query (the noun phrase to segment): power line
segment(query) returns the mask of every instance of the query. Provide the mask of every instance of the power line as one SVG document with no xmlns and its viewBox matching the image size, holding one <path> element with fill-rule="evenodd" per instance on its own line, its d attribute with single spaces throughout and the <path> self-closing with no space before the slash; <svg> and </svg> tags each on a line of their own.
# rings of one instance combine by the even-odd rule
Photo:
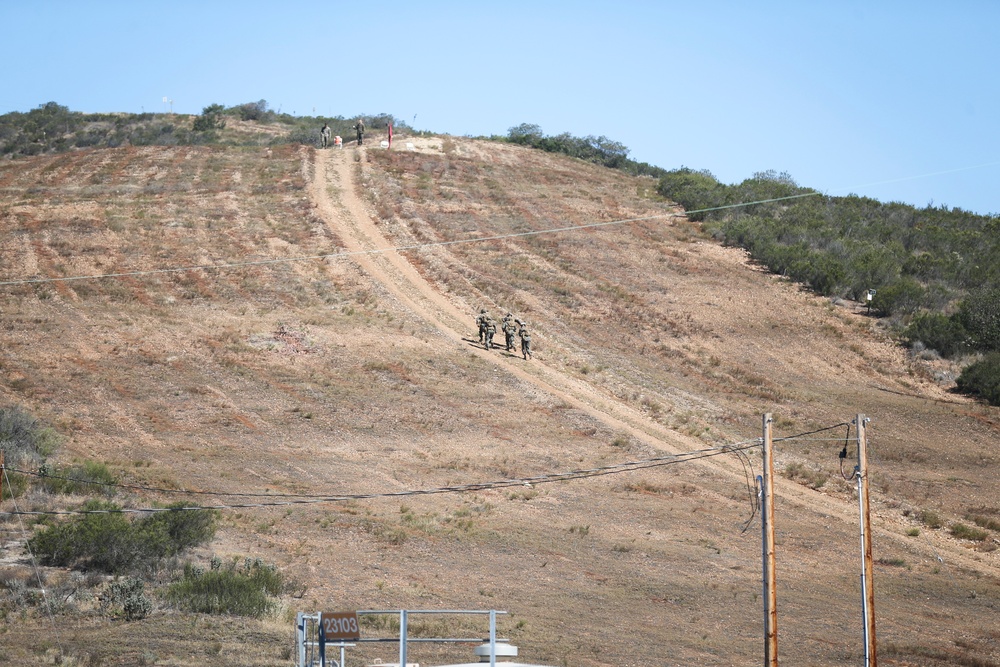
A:
<svg viewBox="0 0 1000 667">
<path fill-rule="evenodd" d="M 494 235 L 473 238 L 419 243 L 385 248 L 283 258 L 278 258 L 218 264 L 211 264 L 98 274 L 49 278 L 36 278 L 0 281 L 0 286 L 10 286 L 145 276 L 194 271 L 222 270 L 258 266 L 274 265 L 308 261 L 343 259 L 356 256 L 382 254 L 389 252 L 402 252 L 454 245 L 478 243 L 549 234 L 577 231 L 687 215 L 821 195 L 818 191 L 782 197 L 688 211 L 682 214 L 672 212 L 638 217 L 537 230 Z"/>
<path fill-rule="evenodd" d="M 40 278 L 0 281 L 0 286 L 52 283 L 164 274 L 202 270 L 221 270 L 254 266 L 260 266 L 319 260 L 337 259 L 361 255 L 379 254 L 393 251 L 400 252 L 452 245 L 476 243 L 521 237 L 581 230 L 672 217 L 677 217 L 816 196 L 826 196 L 822 191 L 813 191 L 786 196 L 685 211 L 683 214 L 669 213 L 541 230 L 446 241 L 431 242 L 386 248 L 284 258 L 278 258 L 221 264 L 198 265 L 157 269 L 53 278 Z M 876 182 L 866 185 L 876 185 L 916 179 L 931 176 L 958 172 L 1000 164 L 1000 161 L 983 164 Z M 837 188 L 844 191 L 849 188 Z"/>
<path fill-rule="evenodd" d="M 275 494 L 271 497 L 291 499 L 278 501 L 236 504 L 203 505 L 180 507 L 153 507 L 86 510 L 61 510 L 0 512 L 7 515 L 61 515 L 143 513 L 261 508 L 311 504 L 332 503 L 360 500 L 482 491 L 522 486 L 530 487 L 540 484 L 602 476 L 658 467 L 692 461 L 722 454 L 734 453 L 759 446 L 759 439 L 731 444 L 678 454 L 585 469 L 527 477 L 431 488 L 367 494 L 348 494 L 317 496 L 313 495 Z M 231 496 L 242 495 L 216 492 L 220 496 Z"/>
<path fill-rule="evenodd" d="M 4 467 L 3 470 L 44 479 L 48 478 L 89 485 L 157 493 L 204 496 L 285 499 L 268 502 L 168 507 L 128 508 L 93 510 L 31 511 L 0 512 L 6 515 L 57 515 L 164 512 L 261 508 L 305 504 L 331 503 L 384 498 L 471 492 L 572 480 L 615 474 L 681 463 L 733 452 L 740 458 L 745 472 L 749 465 L 743 452 L 761 444 L 760 437 L 750 440 L 678 454 L 626 462 L 593 468 L 551 473 L 535 476 L 423 489 L 367 494 L 311 494 L 205 491 L 174 489 L 98 481 Z M 841 427 L 851 422 L 842 422 L 837 424 L 790 436 L 774 439 L 773 442 L 800 440 L 806 436 Z M 810 441 L 840 441 L 840 439 L 808 439 Z"/>
<path fill-rule="evenodd" d="M 217 264 L 200 265 L 77 276 L 71 276 L 51 278 L 38 278 L 4 281 L 0 282 L 0 286 L 7 286 L 104 279 L 109 278 L 132 277 L 203 270 L 221 270 L 254 266 L 271 265 L 320 260 L 331 260 L 358 256 L 410 251 L 434 247 L 502 240 L 514 238 L 587 229 L 682 215 L 675 213 L 656 214 L 656 215 L 530 231 L 463 239 L 458 239 L 356 251 L 347 251 L 325 254 Z"/>
<path fill-rule="evenodd" d="M 780 438 L 774 438 L 772 442 L 776 442 L 805 439 L 805 436 L 813 435 L 819 433 L 842 427 L 846 425 L 849 426 L 852 422 L 846 421 L 829 426 L 820 428 L 810 431 L 791 436 L 787 436 Z M 810 441 L 816 441 L 829 440 L 840 441 L 840 438 L 832 439 L 810 439 Z"/>
</svg>

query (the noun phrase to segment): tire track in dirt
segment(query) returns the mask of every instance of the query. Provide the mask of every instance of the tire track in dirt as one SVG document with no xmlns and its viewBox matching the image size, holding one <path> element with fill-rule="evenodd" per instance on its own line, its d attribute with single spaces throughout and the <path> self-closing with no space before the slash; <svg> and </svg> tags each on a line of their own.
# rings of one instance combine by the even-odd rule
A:
<svg viewBox="0 0 1000 667">
<path fill-rule="evenodd" d="M 704 442 L 669 430 L 632 408 L 601 393 L 586 383 L 535 360 L 525 363 L 518 357 L 487 351 L 462 335 L 462 330 L 471 330 L 472 314 L 452 302 L 432 286 L 381 231 L 357 191 L 355 171 L 365 169 L 365 148 L 352 150 L 314 151 L 314 174 L 309 186 L 309 193 L 321 217 L 352 254 L 352 260 L 417 316 L 429 323 L 456 346 L 473 352 L 484 360 L 504 367 L 505 371 L 578 409 L 614 429 L 627 433 L 654 450 L 668 454 L 678 454 L 705 449 Z M 776 475 L 776 502 L 790 502 L 821 517 L 832 517 L 848 524 L 858 523 L 857 510 L 853 505 L 815 492 Z M 953 564 L 1000 576 L 1000 570 L 978 558 L 970 557 L 962 546 L 943 539 L 919 544 L 883 526 L 874 525 L 873 529 L 878 537 L 929 557 L 938 558 L 946 551 Z M 733 457 L 718 456 L 690 462 L 741 482 L 745 479 L 745 470 Z"/>
</svg>

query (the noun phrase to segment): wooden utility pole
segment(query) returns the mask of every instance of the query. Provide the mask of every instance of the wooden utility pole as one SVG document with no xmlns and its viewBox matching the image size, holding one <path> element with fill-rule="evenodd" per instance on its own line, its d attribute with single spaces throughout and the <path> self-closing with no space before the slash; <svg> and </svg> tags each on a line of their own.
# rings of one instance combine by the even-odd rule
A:
<svg viewBox="0 0 1000 667">
<path fill-rule="evenodd" d="M 873 572 L 873 557 L 869 500 L 869 479 L 867 463 L 866 420 L 864 415 L 859 413 L 856 417 L 856 424 L 858 455 L 858 472 L 857 470 L 861 533 L 861 544 L 863 563 L 861 583 L 863 618 L 863 629 L 865 645 L 865 667 L 877 667 Z"/>
<path fill-rule="evenodd" d="M 774 473 L 773 446 L 771 428 L 773 419 L 770 413 L 763 414 L 763 476 L 761 494 L 761 506 L 762 528 L 764 621 L 765 632 L 764 667 L 778 667 L 777 651 L 777 631 L 775 545 L 773 492 L 774 486 L 773 481 Z"/>
</svg>

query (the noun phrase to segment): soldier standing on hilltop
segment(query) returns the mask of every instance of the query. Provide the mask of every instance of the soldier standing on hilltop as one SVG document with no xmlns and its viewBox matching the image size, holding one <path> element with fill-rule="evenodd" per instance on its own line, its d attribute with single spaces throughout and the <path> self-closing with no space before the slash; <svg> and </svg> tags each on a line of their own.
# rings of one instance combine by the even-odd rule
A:
<svg viewBox="0 0 1000 667">
<path fill-rule="evenodd" d="M 365 125 L 363 119 L 359 118 L 354 128 L 357 133 L 357 144 L 360 146 L 363 142 L 363 137 L 365 129 Z"/>
<path fill-rule="evenodd" d="M 321 130 L 321 147 L 326 148 L 329 146 L 329 142 L 331 134 L 331 130 L 328 124 L 324 122 L 324 125 Z"/>
</svg>

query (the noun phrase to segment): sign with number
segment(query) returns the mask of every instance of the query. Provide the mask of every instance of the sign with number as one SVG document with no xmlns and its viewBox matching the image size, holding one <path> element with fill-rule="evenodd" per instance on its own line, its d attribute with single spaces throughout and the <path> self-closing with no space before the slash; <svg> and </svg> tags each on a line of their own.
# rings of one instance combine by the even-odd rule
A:
<svg viewBox="0 0 1000 667">
<path fill-rule="evenodd" d="M 356 611 L 349 612 L 322 612 L 321 617 L 321 631 L 325 641 L 355 641 L 360 640 L 360 628 Z"/>
</svg>

